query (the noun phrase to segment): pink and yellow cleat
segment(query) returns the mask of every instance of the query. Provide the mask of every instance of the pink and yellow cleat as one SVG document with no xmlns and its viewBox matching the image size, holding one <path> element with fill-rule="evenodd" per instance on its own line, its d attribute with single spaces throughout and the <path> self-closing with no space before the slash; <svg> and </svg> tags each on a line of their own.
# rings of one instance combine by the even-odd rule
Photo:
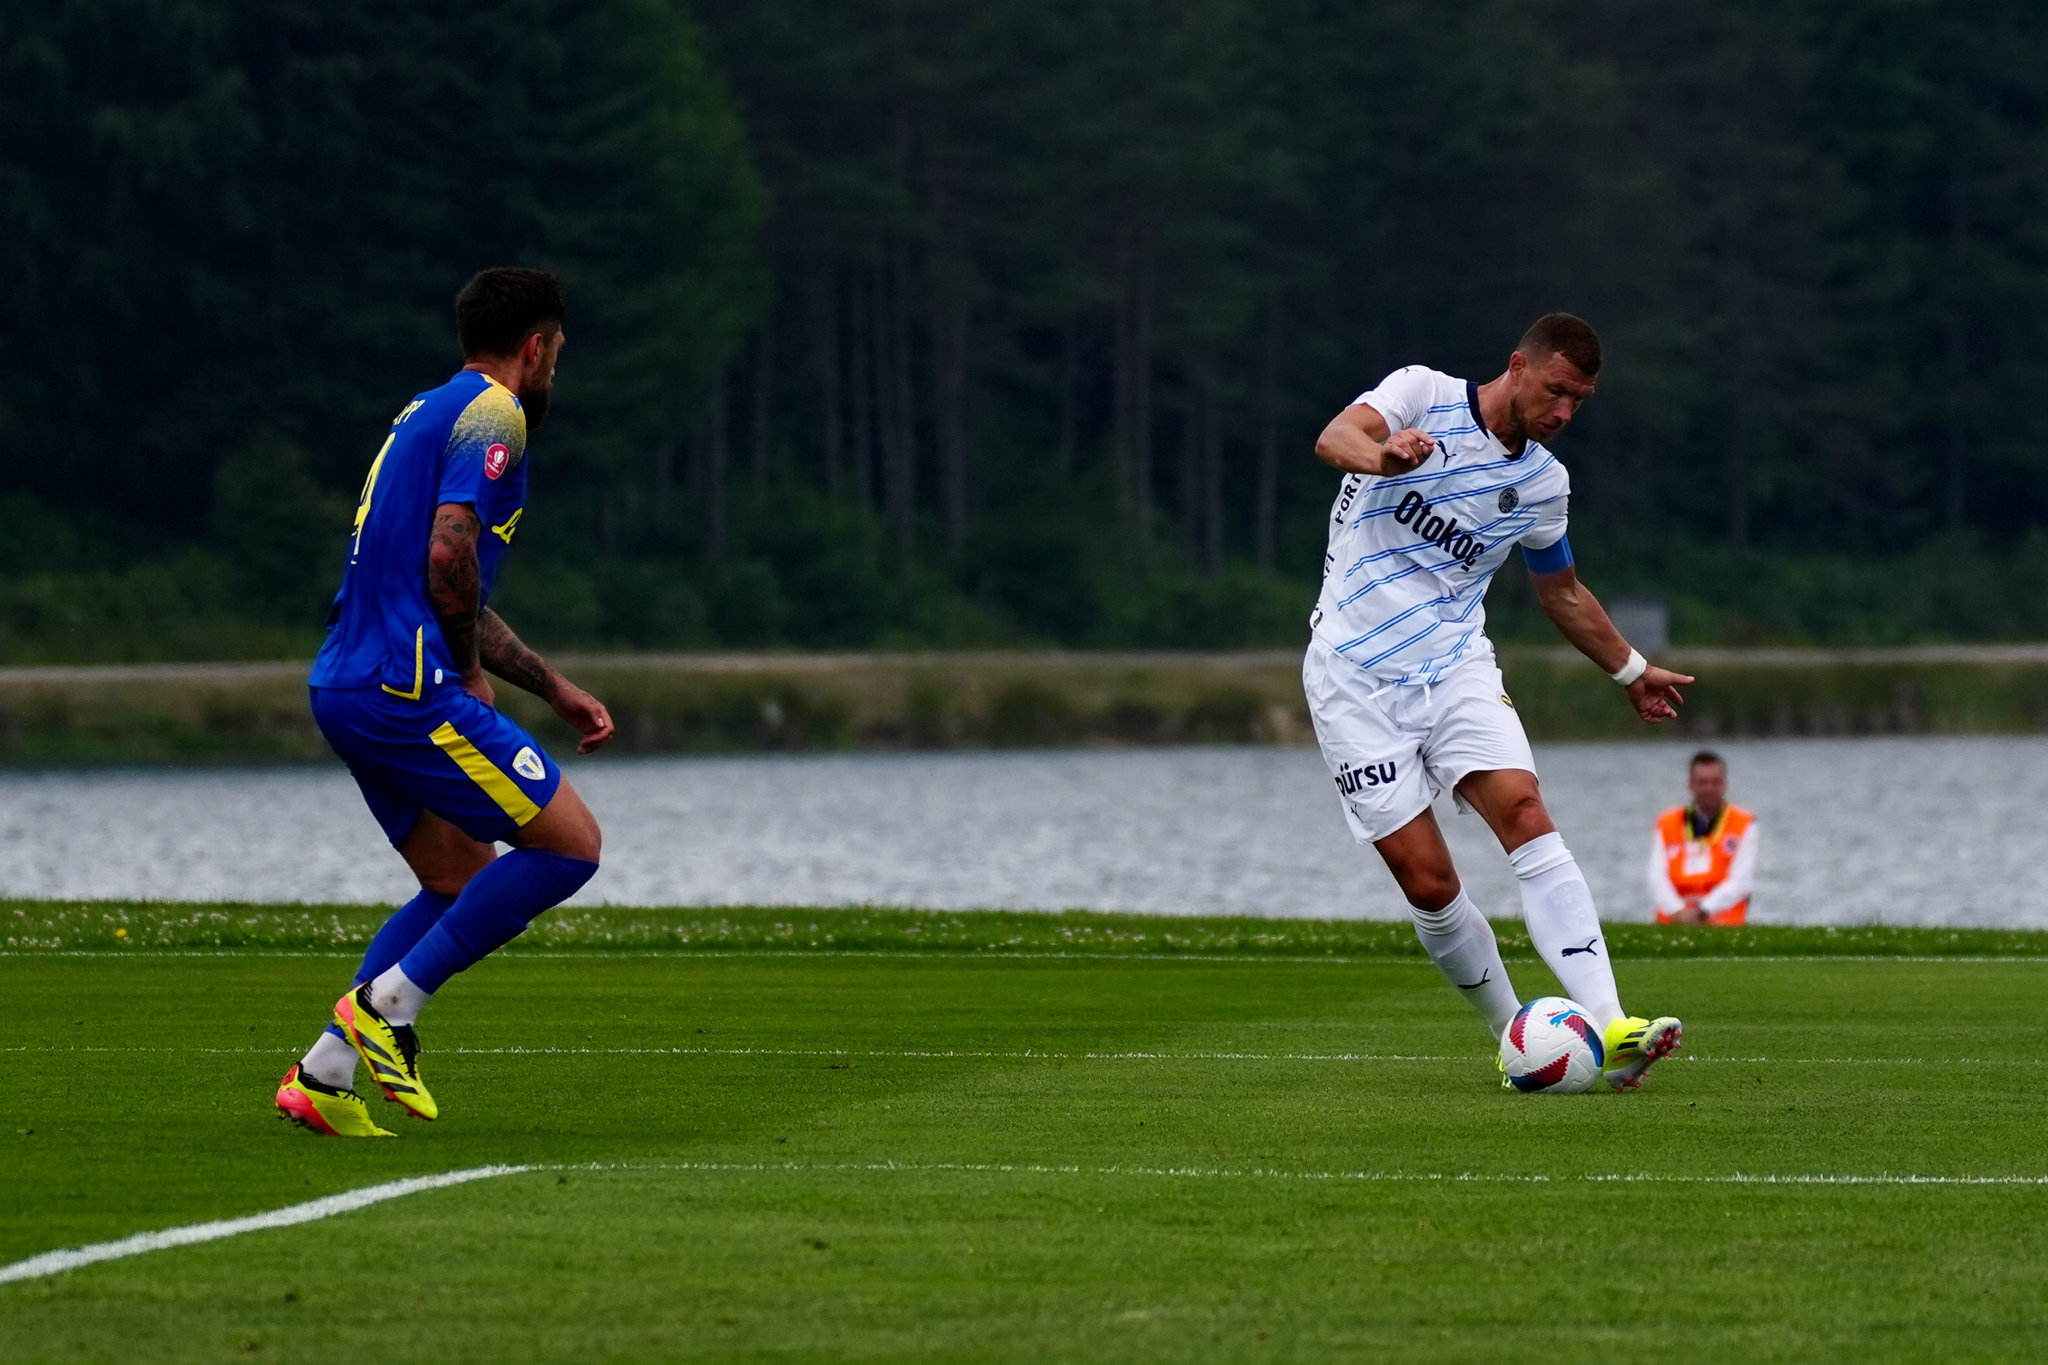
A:
<svg viewBox="0 0 2048 1365">
<path fill-rule="evenodd" d="M 1616 1091 L 1641 1088 L 1644 1074 L 1651 1065 L 1677 1052 L 1683 1044 L 1683 1027 L 1676 1017 L 1661 1017 L 1651 1021 L 1636 1017 L 1625 1017 L 1610 1024 L 1604 1032 L 1605 1062 L 1602 1078 Z"/>
<path fill-rule="evenodd" d="M 334 1019 L 362 1058 L 388 1099 L 402 1105 L 415 1116 L 429 1121 L 438 1117 L 438 1106 L 419 1077 L 417 1065 L 418 1043 L 415 1031 L 411 1025 L 392 1025 L 381 1017 L 369 1003 L 370 987 L 366 984 L 345 994 L 335 1005 Z"/>
<path fill-rule="evenodd" d="M 346 1137 L 391 1137 L 396 1135 L 379 1127 L 370 1117 L 365 1102 L 353 1090 L 335 1090 L 301 1075 L 301 1065 L 294 1063 L 282 1080 L 276 1094 L 276 1105 L 281 1117 L 317 1134 Z"/>
</svg>

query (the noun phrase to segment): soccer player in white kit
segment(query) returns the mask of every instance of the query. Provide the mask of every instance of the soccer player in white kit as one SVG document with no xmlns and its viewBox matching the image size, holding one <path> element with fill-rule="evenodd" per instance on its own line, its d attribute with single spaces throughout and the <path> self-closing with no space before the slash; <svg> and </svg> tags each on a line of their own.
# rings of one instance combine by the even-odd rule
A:
<svg viewBox="0 0 2048 1365">
<path fill-rule="evenodd" d="M 1419 365 L 1398 369 L 1332 419 L 1316 444 L 1318 457 L 1345 475 L 1335 502 L 1303 679 L 1314 725 L 1354 838 L 1377 847 L 1412 908 L 1417 935 L 1433 960 L 1500 1036 L 1520 1006 L 1490 926 L 1463 888 L 1430 804 L 1446 788 L 1461 810 L 1478 812 L 1497 836 L 1517 877 L 1530 938 L 1569 996 L 1586 1008 L 1603 1031 L 1606 1081 L 1616 1089 L 1637 1088 L 1647 1068 L 1683 1042 L 1679 1019 L 1630 1017 L 1622 1008 L 1590 889 L 1544 807 L 1529 745 L 1484 631 L 1483 600 L 1490 578 L 1519 545 L 1543 609 L 1567 640 L 1622 685 L 1642 721 L 1655 724 L 1675 717 L 1685 676 L 1647 664 L 1578 579 L 1566 535 L 1569 480 L 1564 466 L 1540 442 L 1556 437 L 1595 390 L 1602 352 L 1594 329 L 1573 315 L 1553 312 L 1530 326 L 1499 377 L 1479 385 Z"/>
</svg>

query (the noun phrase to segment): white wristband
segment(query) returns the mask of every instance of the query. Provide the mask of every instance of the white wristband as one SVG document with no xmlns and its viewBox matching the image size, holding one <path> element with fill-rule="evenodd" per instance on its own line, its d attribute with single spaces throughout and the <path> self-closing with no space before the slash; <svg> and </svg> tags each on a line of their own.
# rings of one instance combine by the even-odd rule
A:
<svg viewBox="0 0 2048 1365">
<path fill-rule="evenodd" d="M 1643 676 L 1649 666 L 1648 662 L 1640 652 L 1632 648 L 1628 658 L 1621 668 L 1610 675 L 1614 681 L 1624 686 L 1628 686 Z"/>
</svg>

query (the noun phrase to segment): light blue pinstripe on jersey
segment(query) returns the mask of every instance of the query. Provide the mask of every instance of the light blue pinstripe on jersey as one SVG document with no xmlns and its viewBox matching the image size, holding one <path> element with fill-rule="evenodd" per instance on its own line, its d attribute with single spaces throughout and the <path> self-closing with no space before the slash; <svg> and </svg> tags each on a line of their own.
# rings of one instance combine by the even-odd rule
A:
<svg viewBox="0 0 2048 1365">
<path fill-rule="evenodd" d="M 1532 503 L 1484 524 L 1467 529 L 1475 538 L 1490 535 L 1501 526 L 1520 521 L 1532 526 L 1544 503 Z M 1434 543 L 1428 539 L 1421 539 L 1410 543 L 1393 546 L 1359 558 L 1344 572 L 1343 579 L 1348 580 L 1367 564 L 1392 557 L 1409 555 Z M 1354 523 L 1369 516 L 1389 515 L 1396 509 L 1388 505 L 1364 510 L 1354 519 Z M 1511 485 L 1502 484 L 1487 486 L 1459 496 L 1478 495 Z M 1339 607 L 1347 606 L 1358 599 L 1359 593 L 1341 600 Z"/>
<path fill-rule="evenodd" d="M 1388 620 L 1336 647 L 1341 654 L 1374 638 L 1418 612 L 1449 604 L 1469 596 L 1475 601 L 1482 600 L 1491 575 L 1475 578 L 1451 592 L 1429 600 L 1412 604 L 1405 610 Z M 1340 608 L 1356 602 L 1376 587 L 1430 567 L 1418 564 L 1365 586 L 1340 603 Z M 1455 619 L 1462 620 L 1469 616 L 1469 609 L 1466 615 Z"/>
<path fill-rule="evenodd" d="M 1458 498 L 1473 497 L 1519 485 L 1557 462 L 1552 458 L 1523 476 L 1458 492 Z M 1355 525 L 1365 520 L 1381 516 L 1392 516 L 1398 509 L 1399 499 L 1363 505 L 1354 512 L 1350 519 L 1351 524 Z M 1376 497 L 1382 490 L 1400 486 L 1402 481 L 1387 480 L 1371 492 L 1367 497 Z M 1481 469 L 1460 472 L 1466 474 L 1481 472 Z M 1442 475 L 1435 475 L 1432 480 L 1440 480 Z M 1541 506 L 1539 502 L 1530 504 L 1531 507 Z"/>
<path fill-rule="evenodd" d="M 1463 657 L 1472 640 L 1482 633 L 1475 627 L 1463 634 L 1451 648 L 1408 670 L 1399 681 L 1436 681 L 1447 668 Z M 1436 620 L 1427 628 L 1366 659 L 1353 661 L 1363 668 L 1371 668 L 1449 625 L 1463 625 L 1481 605 L 1483 592 L 1473 596 L 1465 611 L 1455 618 Z M 1440 603 L 1452 601 L 1455 597 L 1439 599 Z"/>
<path fill-rule="evenodd" d="M 1474 475 L 1496 469 L 1516 468 L 1521 471 L 1511 483 L 1532 477 L 1557 462 L 1555 458 L 1545 447 L 1532 443 L 1522 456 L 1486 462 L 1455 471 L 1459 477 Z M 1420 470 L 1404 475 L 1380 479 L 1375 488 L 1394 488 L 1439 480 L 1452 471 L 1441 469 L 1427 472 Z M 1545 458 L 1541 463 L 1524 467 L 1532 452 L 1541 452 Z M 1507 484 L 1494 485 L 1501 488 Z"/>
<path fill-rule="evenodd" d="M 1395 546 L 1361 557 L 1342 576 L 1347 580 L 1367 564 L 1391 557 L 1411 554 L 1434 543 L 1427 538 L 1407 544 Z M 1523 521 L 1533 525 L 1536 512 L 1543 504 L 1533 504 L 1528 510 L 1521 509 L 1479 526 L 1468 529 L 1473 536 L 1481 537 L 1510 522 Z M 1355 596 L 1344 600 L 1340 605 L 1347 605 L 1356 600 Z"/>
<path fill-rule="evenodd" d="M 1449 593 L 1415 603 L 1365 632 L 1334 646 L 1337 652 L 1348 656 L 1351 651 L 1394 628 L 1419 613 L 1434 610 L 1466 598 L 1470 599 L 1467 609 L 1455 618 L 1438 618 L 1431 629 L 1447 624 L 1459 624 L 1468 619 L 1483 599 L 1491 578 L 1491 571 L 1483 575 L 1475 574 L 1471 580 Z M 1430 567 L 1419 563 L 1363 586 L 1338 604 L 1339 611 L 1349 607 L 1377 588 Z M 1421 636 L 1411 637 L 1395 650 L 1426 637 L 1428 631 Z M 1507 552 L 1503 547 L 1499 555 L 1503 560 Z M 1379 662 L 1379 656 L 1369 662 Z"/>
</svg>

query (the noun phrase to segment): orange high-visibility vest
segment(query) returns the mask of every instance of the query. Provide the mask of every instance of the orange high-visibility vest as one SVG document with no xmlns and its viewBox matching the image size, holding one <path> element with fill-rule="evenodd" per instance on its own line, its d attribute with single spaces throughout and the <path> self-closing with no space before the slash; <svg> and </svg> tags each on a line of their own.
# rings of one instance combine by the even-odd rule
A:
<svg viewBox="0 0 2048 1365">
<path fill-rule="evenodd" d="M 1742 839 L 1753 823 L 1753 813 L 1727 802 L 1705 839 L 1694 839 L 1685 807 L 1671 808 L 1658 817 L 1657 828 L 1672 885 L 1684 900 L 1704 898 L 1727 877 Z M 1708 916 L 1709 922 L 1722 925 L 1744 924 L 1749 903 L 1747 899 Z M 1659 910 L 1657 918 L 1660 923 L 1674 922 L 1671 916 Z"/>
</svg>

